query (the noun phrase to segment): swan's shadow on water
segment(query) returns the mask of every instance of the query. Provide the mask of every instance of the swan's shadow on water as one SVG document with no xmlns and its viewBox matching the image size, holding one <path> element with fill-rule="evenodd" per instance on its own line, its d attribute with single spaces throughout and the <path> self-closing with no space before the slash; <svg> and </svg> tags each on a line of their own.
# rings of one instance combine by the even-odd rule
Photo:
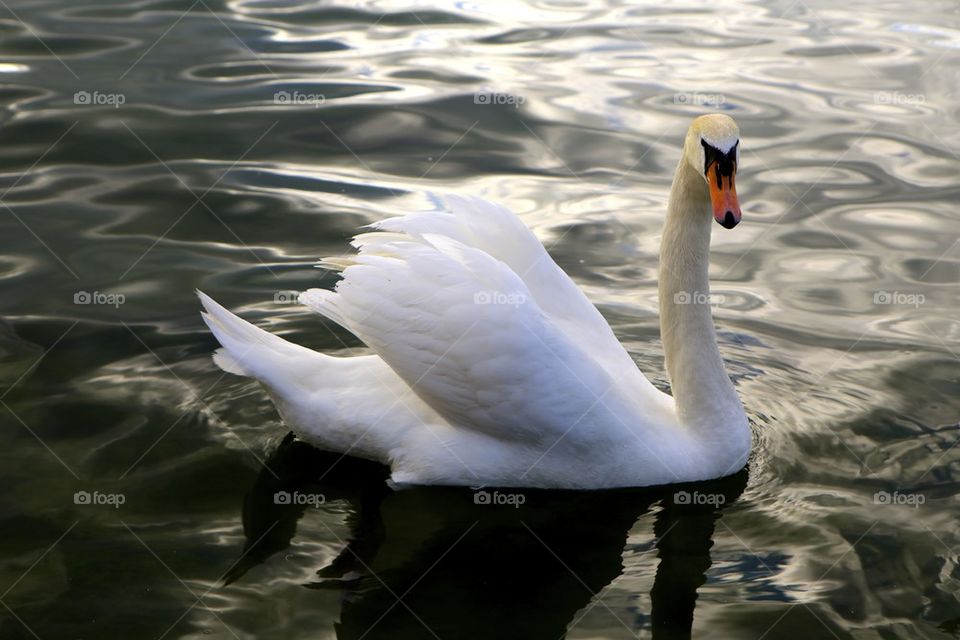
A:
<svg viewBox="0 0 960 640">
<path fill-rule="evenodd" d="M 659 562 L 651 595 L 652 611 L 619 613 L 625 636 L 648 628 L 656 638 L 690 638 L 697 592 L 709 567 L 714 527 L 723 507 L 734 502 L 746 486 L 747 471 L 716 481 L 648 490 L 589 492 L 521 491 L 523 506 L 477 504 L 474 490 L 451 488 L 423 488 L 395 492 L 386 487 L 387 470 L 380 465 L 320 451 L 294 439 L 291 433 L 270 458 L 246 498 L 242 515 L 246 540 L 243 558 L 225 579 L 227 583 L 240 579 L 248 570 L 290 545 L 299 520 L 309 505 L 277 504 L 276 493 L 322 494 L 327 501 L 344 500 L 348 504 L 350 537 L 337 559 L 317 571 L 317 579 L 305 587 L 343 590 L 344 598 L 336 636 L 342 640 L 365 638 L 486 638 L 507 637 L 558 640 L 599 593 L 623 571 L 622 556 L 628 531 L 657 501 L 662 503 L 653 525 Z M 723 495 L 722 506 L 674 504 L 674 494 L 682 490 Z M 519 493 L 508 489 L 499 496 Z"/>
</svg>

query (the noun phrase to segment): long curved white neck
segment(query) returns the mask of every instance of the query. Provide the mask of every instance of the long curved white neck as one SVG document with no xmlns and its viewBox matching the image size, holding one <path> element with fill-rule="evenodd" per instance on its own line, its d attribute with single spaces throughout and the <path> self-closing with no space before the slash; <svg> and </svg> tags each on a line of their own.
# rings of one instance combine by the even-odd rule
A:
<svg viewBox="0 0 960 640">
<path fill-rule="evenodd" d="M 680 159 L 671 190 L 661 248 L 659 286 L 660 324 L 668 372 L 680 422 L 708 444 L 733 444 L 749 433 L 743 408 L 724 367 L 716 341 L 716 333 L 711 314 L 708 272 L 712 218 L 707 183 L 684 158 Z"/>
</svg>

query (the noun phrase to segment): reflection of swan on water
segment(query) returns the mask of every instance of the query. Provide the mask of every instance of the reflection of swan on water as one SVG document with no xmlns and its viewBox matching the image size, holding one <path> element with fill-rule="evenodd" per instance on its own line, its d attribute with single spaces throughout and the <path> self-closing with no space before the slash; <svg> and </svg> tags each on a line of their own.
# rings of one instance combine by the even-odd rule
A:
<svg viewBox="0 0 960 640">
<path fill-rule="evenodd" d="M 259 476 L 244 505 L 244 527 L 247 543 L 242 562 L 228 575 L 227 582 L 239 580 L 248 570 L 289 546 L 306 505 L 276 504 L 276 492 L 322 493 L 328 502 L 344 500 L 348 507 L 349 542 L 334 561 L 317 571 L 317 578 L 306 587 L 345 590 L 337 636 L 342 640 L 433 637 L 428 628 L 441 638 L 562 638 L 581 610 L 623 571 L 622 556 L 627 535 L 637 520 L 659 501 L 662 507 L 653 525 L 659 564 L 651 593 L 652 611 L 632 617 L 616 613 L 634 633 L 648 627 L 657 638 L 689 638 L 697 592 L 709 567 L 714 523 L 723 510 L 710 505 L 675 505 L 674 492 L 692 487 L 600 492 L 523 491 L 523 506 L 475 504 L 477 492 L 461 488 L 421 488 L 394 493 L 383 484 L 389 470 L 374 463 L 322 453 L 290 436 L 280 446 Z M 734 501 L 746 484 L 745 470 L 731 477 L 694 486 L 702 493 L 723 493 L 726 505 Z"/>
</svg>

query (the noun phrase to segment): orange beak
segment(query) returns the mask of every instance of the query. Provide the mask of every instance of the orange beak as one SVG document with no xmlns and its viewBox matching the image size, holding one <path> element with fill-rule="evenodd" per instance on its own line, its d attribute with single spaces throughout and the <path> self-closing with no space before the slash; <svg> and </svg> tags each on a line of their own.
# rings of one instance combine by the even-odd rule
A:
<svg viewBox="0 0 960 640">
<path fill-rule="evenodd" d="M 728 229 L 735 227 L 741 220 L 741 211 L 735 187 L 736 166 L 733 162 L 725 163 L 714 161 L 707 165 L 705 174 L 708 181 L 713 213 L 714 218 L 719 224 Z M 721 166 L 727 164 L 726 168 Z"/>
</svg>

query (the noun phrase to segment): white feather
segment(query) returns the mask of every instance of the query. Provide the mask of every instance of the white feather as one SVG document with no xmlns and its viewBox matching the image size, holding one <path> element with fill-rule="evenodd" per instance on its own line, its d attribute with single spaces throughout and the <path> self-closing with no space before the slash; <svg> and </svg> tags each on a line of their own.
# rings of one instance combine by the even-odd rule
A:
<svg viewBox="0 0 960 640">
<path fill-rule="evenodd" d="M 477 199 L 448 197 L 445 209 L 384 220 L 353 241 L 359 252 L 350 258 L 326 259 L 326 264 L 343 271 L 335 290 L 311 289 L 301 294 L 300 301 L 358 336 L 376 355 L 337 359 L 296 346 L 241 320 L 201 293 L 207 323 L 223 346 L 215 359 L 224 370 L 258 378 L 268 390 L 288 425 L 317 446 L 375 459 L 391 466 L 394 483 L 592 488 L 645 485 L 701 479 L 718 475 L 730 460 L 703 444 L 717 442 L 679 423 L 673 399 L 654 388 L 636 367 L 598 311 L 550 257 L 532 232 L 508 209 Z"/>
</svg>

